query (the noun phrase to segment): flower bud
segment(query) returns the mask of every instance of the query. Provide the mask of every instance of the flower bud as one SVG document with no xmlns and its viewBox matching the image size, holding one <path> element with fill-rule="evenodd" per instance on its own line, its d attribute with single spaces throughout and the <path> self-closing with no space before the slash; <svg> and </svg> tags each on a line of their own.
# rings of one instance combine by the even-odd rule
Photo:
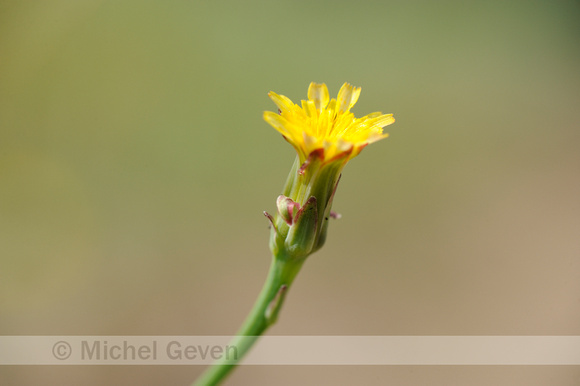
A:
<svg viewBox="0 0 580 386">
<path fill-rule="evenodd" d="M 279 215 L 285 220 L 287 224 L 291 226 L 297 213 L 300 209 L 300 205 L 294 201 L 290 198 L 283 195 L 280 195 L 277 200 L 277 206 Z"/>
</svg>

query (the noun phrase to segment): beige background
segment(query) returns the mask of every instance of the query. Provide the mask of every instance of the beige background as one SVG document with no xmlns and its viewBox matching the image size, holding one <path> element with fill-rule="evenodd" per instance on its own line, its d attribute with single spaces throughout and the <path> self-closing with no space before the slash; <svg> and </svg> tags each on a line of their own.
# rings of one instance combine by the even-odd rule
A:
<svg viewBox="0 0 580 386">
<path fill-rule="evenodd" d="M 580 335 L 580 44 L 580 5 L 571 1 L 539 2 L 235 1 L 4 1 L 0 1 L 0 329 L 1 335 L 231 335 L 236 331 L 259 291 L 269 263 L 267 222 L 260 211 L 272 211 L 294 157 L 292 148 L 261 119 L 262 111 L 276 108 L 265 95 L 270 89 L 300 101 L 311 81 L 326 82 L 334 96 L 345 80 L 364 89 L 354 112 L 360 116 L 377 110 L 395 114 L 397 122 L 387 128 L 392 137 L 369 147 L 346 168 L 333 206 L 344 218 L 331 224 L 326 247 L 311 257 L 291 290 L 279 322 L 269 333 L 277 335 Z M 274 367 L 241 367 L 230 380 L 230 385 L 580 385 L 579 367 Z M 0 367 L 2 385 L 48 384 L 69 385 L 188 385 L 202 367 L 94 367 Z"/>
</svg>

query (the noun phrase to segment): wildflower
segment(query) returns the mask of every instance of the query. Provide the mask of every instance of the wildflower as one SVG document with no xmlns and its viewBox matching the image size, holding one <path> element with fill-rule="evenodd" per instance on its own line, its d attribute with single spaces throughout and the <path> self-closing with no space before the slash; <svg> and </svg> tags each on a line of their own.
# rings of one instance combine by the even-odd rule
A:
<svg viewBox="0 0 580 386">
<path fill-rule="evenodd" d="M 271 267 L 259 297 L 232 343 L 239 351 L 232 361 L 225 355 L 198 379 L 196 386 L 216 385 L 221 382 L 264 332 L 276 321 L 288 291 L 308 255 L 320 248 L 324 243 L 329 217 L 339 218 L 331 209 L 333 199 L 342 170 L 348 161 L 360 153 L 366 145 L 386 137 L 381 128 L 394 122 L 392 114 L 372 113 L 357 120 L 350 111 L 358 99 L 361 89 L 345 83 L 340 90 L 337 99 L 329 100 L 327 85 L 311 83 L 308 92 L 308 101 L 302 101 L 301 107 L 296 105 L 286 97 L 272 92 L 268 94 L 278 106 L 280 113 L 264 112 L 264 119 L 283 135 L 297 151 L 297 156 L 283 191 L 277 200 L 277 213 L 275 218 L 264 211 L 272 225 L 270 248 L 273 254 Z"/>
<path fill-rule="evenodd" d="M 279 112 L 264 112 L 264 119 L 284 136 L 297 152 L 297 157 L 282 194 L 277 201 L 278 212 L 275 219 L 266 213 L 273 226 L 270 242 L 270 247 L 275 257 L 299 259 L 304 258 L 321 247 L 324 242 L 333 198 L 342 170 L 348 161 L 359 154 L 365 146 L 389 136 L 383 132 L 383 127 L 395 122 L 392 114 L 372 113 L 357 119 L 350 110 L 358 100 L 361 89 L 346 83 L 342 86 L 336 99 L 329 100 L 329 94 L 326 85 L 312 82 L 308 90 L 308 100 L 303 100 L 300 107 L 293 103 L 289 98 L 272 92 L 268 94 L 278 107 Z"/>
</svg>

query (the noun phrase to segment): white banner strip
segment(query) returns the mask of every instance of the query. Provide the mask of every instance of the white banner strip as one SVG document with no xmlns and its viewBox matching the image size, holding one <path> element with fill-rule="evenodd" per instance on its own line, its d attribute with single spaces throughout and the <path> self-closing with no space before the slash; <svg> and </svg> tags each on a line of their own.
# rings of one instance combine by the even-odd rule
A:
<svg viewBox="0 0 580 386">
<path fill-rule="evenodd" d="M 580 365 L 580 336 L 265 336 L 259 338 L 258 342 L 241 363 L 247 365 Z M 230 343 L 232 336 L 0 336 L 0 365 L 208 365 L 219 359 L 235 363 L 240 354 L 237 345 Z"/>
</svg>

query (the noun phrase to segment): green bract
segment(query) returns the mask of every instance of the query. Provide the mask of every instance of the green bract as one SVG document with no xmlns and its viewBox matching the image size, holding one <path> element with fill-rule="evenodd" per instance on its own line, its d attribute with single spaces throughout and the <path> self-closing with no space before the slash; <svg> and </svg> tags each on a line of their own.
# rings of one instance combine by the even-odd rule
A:
<svg viewBox="0 0 580 386">
<path fill-rule="evenodd" d="M 320 248 L 324 244 L 334 193 L 347 158 L 345 157 L 330 162 L 326 162 L 314 152 L 305 163 L 301 165 L 298 156 L 296 159 L 286 182 L 282 195 L 278 197 L 277 204 L 278 212 L 276 218 L 271 220 L 273 225 L 270 238 L 270 248 L 274 256 L 285 259 L 303 259 Z"/>
</svg>

